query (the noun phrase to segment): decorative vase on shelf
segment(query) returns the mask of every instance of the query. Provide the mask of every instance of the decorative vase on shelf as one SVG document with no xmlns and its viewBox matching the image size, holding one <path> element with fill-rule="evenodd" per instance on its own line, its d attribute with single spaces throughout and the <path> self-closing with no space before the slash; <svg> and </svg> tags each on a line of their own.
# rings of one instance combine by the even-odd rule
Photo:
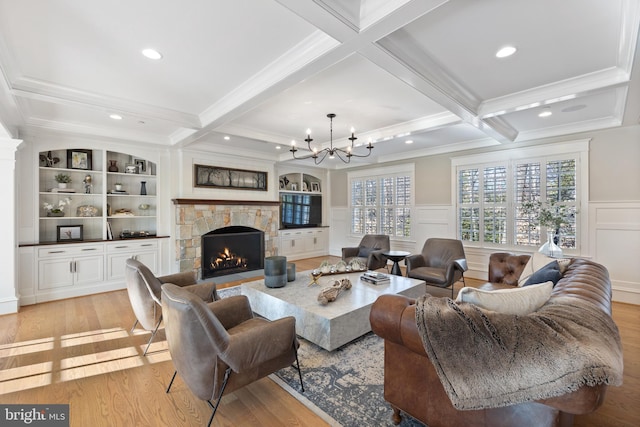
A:
<svg viewBox="0 0 640 427">
<path fill-rule="evenodd" d="M 111 172 L 118 172 L 119 170 L 117 166 L 117 160 L 109 160 L 110 164 L 108 168 L 108 171 Z"/>
<path fill-rule="evenodd" d="M 50 217 L 64 217 L 64 211 L 59 210 L 57 211 L 47 211 L 47 216 Z"/>
<path fill-rule="evenodd" d="M 539 252 L 550 257 L 555 258 L 560 258 L 563 256 L 563 252 L 561 248 L 554 242 L 555 233 L 552 231 L 547 231 L 548 239 L 546 243 L 539 248 Z"/>
<path fill-rule="evenodd" d="M 67 187 L 67 183 L 63 183 L 62 182 L 58 183 L 58 188 L 62 189 L 66 189 Z"/>
<path fill-rule="evenodd" d="M 141 181 L 140 195 L 147 195 L 146 185 L 146 181 Z"/>
</svg>

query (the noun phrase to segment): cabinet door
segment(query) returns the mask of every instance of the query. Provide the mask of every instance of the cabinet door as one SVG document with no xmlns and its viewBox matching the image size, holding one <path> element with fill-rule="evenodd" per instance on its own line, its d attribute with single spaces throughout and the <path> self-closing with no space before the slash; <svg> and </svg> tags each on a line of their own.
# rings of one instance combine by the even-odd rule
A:
<svg viewBox="0 0 640 427">
<path fill-rule="evenodd" d="M 154 275 L 158 273 L 158 255 L 156 251 L 152 252 L 143 252 L 137 253 L 134 257 L 136 260 L 142 263 L 149 268 Z"/>
<path fill-rule="evenodd" d="M 158 242 L 154 240 L 146 240 L 142 241 L 129 241 L 107 244 L 107 280 L 124 280 L 125 276 L 125 261 L 130 258 L 138 260 L 150 269 L 152 273 L 157 274 L 159 269 L 158 262 Z"/>
<path fill-rule="evenodd" d="M 54 259 L 42 260 L 38 262 L 38 268 L 39 272 L 38 277 L 38 289 L 48 289 L 64 287 L 73 285 L 73 258 L 61 258 L 59 259 Z"/>
<path fill-rule="evenodd" d="M 98 282 L 102 282 L 104 279 L 104 256 L 96 256 L 94 257 L 88 257 L 76 258 L 74 261 L 74 285 L 81 285 L 92 284 Z"/>
</svg>

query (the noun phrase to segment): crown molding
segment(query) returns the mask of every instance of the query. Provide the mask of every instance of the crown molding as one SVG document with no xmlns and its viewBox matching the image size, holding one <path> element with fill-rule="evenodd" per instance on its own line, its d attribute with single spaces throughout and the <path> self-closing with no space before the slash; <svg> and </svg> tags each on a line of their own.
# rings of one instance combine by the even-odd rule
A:
<svg viewBox="0 0 640 427">
<path fill-rule="evenodd" d="M 64 105 L 78 105 L 96 110 L 115 112 L 142 118 L 148 118 L 175 123 L 182 127 L 197 129 L 202 128 L 199 118 L 194 115 L 114 97 L 110 97 L 46 82 L 35 79 L 22 77 L 13 81 L 11 85 L 13 94 L 20 97 Z"/>
<path fill-rule="evenodd" d="M 149 143 L 157 145 L 170 145 L 170 141 L 166 136 L 158 135 L 142 132 L 120 130 L 112 128 L 101 128 L 66 122 L 59 122 L 50 120 L 38 119 L 29 119 L 26 124 L 26 129 L 32 128 L 34 130 L 38 129 L 60 133 L 94 136 L 123 141 Z"/>
</svg>

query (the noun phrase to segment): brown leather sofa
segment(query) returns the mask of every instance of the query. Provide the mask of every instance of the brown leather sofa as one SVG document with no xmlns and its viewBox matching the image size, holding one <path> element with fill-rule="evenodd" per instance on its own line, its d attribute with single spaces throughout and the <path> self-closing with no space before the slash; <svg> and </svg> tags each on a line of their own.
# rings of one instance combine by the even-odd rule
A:
<svg viewBox="0 0 640 427">
<path fill-rule="evenodd" d="M 521 403 L 516 405 L 478 410 L 457 410 L 452 404 L 442 385 L 434 367 L 425 351 L 417 326 L 414 300 L 400 295 L 383 295 L 375 302 L 371 310 L 370 319 L 373 332 L 385 340 L 384 369 L 384 398 L 393 408 L 392 420 L 397 424 L 401 421 L 400 411 L 404 411 L 430 427 L 453 426 L 489 426 L 494 427 L 519 426 L 572 426 L 574 414 L 585 414 L 595 411 L 603 402 L 607 386 L 602 384 L 594 386 L 583 386 L 576 391 L 545 400 Z M 550 299 L 565 296 L 575 297 L 592 302 L 606 313 L 611 315 L 611 285 L 607 270 L 601 265 L 582 259 L 573 259 L 563 277 L 554 288 Z M 528 259 L 501 253 L 491 257 L 488 276 L 497 284 L 486 284 L 483 289 L 502 288 L 515 284 Z"/>
</svg>

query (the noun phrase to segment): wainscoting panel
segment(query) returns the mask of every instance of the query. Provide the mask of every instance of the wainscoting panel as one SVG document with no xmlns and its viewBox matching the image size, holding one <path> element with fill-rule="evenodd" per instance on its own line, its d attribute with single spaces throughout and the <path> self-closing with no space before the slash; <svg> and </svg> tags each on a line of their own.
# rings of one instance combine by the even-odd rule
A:
<svg viewBox="0 0 640 427">
<path fill-rule="evenodd" d="M 594 261 L 603 264 L 609 271 L 613 289 L 613 300 L 635 304 L 640 304 L 640 275 L 637 268 L 640 257 L 640 202 L 591 202 L 589 215 L 590 223 L 589 227 L 591 248 L 590 252 L 593 256 Z"/>
</svg>

